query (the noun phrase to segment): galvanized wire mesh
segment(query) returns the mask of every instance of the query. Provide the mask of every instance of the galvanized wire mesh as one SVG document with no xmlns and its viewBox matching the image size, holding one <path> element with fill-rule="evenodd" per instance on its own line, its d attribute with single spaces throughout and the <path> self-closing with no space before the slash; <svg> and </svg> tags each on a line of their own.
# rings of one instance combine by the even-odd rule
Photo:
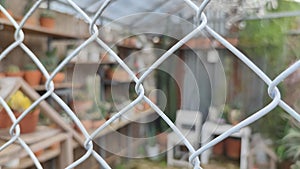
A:
<svg viewBox="0 0 300 169">
<path fill-rule="evenodd" d="M 19 124 L 22 119 L 41 102 L 50 97 L 56 101 L 65 111 L 70 117 L 83 134 L 85 138 L 84 148 L 86 149 L 86 153 L 81 157 L 66 168 L 73 168 L 85 161 L 88 157 L 92 156 L 105 168 L 111 168 L 107 163 L 97 152 L 93 150 L 93 138 L 121 116 L 127 112 L 137 104 L 143 100 L 149 104 L 152 108 L 171 128 L 183 141 L 191 154 L 189 160 L 195 169 L 199 169 L 201 164 L 198 156 L 205 151 L 244 127 L 256 121 L 268 113 L 276 107 L 279 106 L 298 121 L 300 121 L 300 115 L 283 101 L 277 85 L 300 67 L 300 61 L 295 63 L 284 71 L 273 80 L 272 80 L 260 69 L 253 63 L 242 53 L 207 25 L 207 19 L 203 11 L 211 0 L 204 0 L 199 7 L 190 0 L 184 0 L 189 7 L 196 12 L 195 16 L 197 23 L 197 27 L 174 45 L 166 52 L 145 71 L 139 79 L 133 72 L 113 50 L 98 36 L 99 32 L 95 23 L 105 9 L 109 4 L 111 0 L 106 0 L 93 18 L 91 18 L 79 7 L 71 0 L 66 0 L 89 24 L 90 37 L 87 39 L 62 61 L 50 75 L 36 55 L 23 43 L 24 39 L 24 33 L 22 29 L 26 21 L 39 6 L 43 0 L 38 0 L 32 7 L 19 24 L 12 18 L 4 7 L 0 5 L 0 11 L 4 13 L 9 20 L 15 26 L 14 42 L 7 47 L 0 55 L 0 61 L 7 56 L 7 54 L 19 46 L 34 63 L 35 63 L 47 80 L 45 85 L 47 92 L 38 99 L 16 119 L 11 109 L 3 98 L 0 97 L 1 106 L 6 110 L 13 123 L 10 129 L 11 139 L 0 147 L 0 152 L 13 143 L 18 141 L 28 154 L 38 169 L 43 168 L 37 158 L 27 144 L 21 139 Z M 162 110 L 147 97 L 146 97 L 142 83 L 150 73 L 160 65 L 178 49 L 197 34 L 202 31 L 205 31 L 228 49 L 262 79 L 268 86 L 268 92 L 272 100 L 269 104 L 219 136 L 197 150 L 195 150 L 189 142 L 169 118 L 164 114 Z M 135 89 L 138 97 L 98 128 L 91 134 L 89 134 L 74 112 L 68 106 L 54 91 L 53 77 L 61 70 L 84 48 L 92 42 L 95 42 L 109 53 L 132 78 L 136 84 Z"/>
</svg>

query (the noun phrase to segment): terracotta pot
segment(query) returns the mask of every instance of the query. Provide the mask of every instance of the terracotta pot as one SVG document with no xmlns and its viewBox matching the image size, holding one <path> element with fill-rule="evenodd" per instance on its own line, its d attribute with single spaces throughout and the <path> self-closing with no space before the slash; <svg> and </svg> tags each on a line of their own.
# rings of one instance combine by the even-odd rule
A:
<svg viewBox="0 0 300 169">
<path fill-rule="evenodd" d="M 38 150 L 34 152 L 34 154 L 37 158 L 38 157 L 42 155 L 44 151 L 43 149 L 39 150 Z"/>
<path fill-rule="evenodd" d="M 41 26 L 46 28 L 53 29 L 55 26 L 55 19 L 54 18 L 50 18 L 43 17 L 39 18 L 40 27 Z"/>
<path fill-rule="evenodd" d="M 290 168 L 293 163 L 291 160 L 286 160 L 279 163 L 279 168 L 282 169 L 290 169 Z"/>
<path fill-rule="evenodd" d="M 57 74 L 54 78 L 54 80 L 53 78 L 54 83 L 62 83 L 63 82 L 65 78 L 65 74 L 62 72 L 61 72 L 57 73 Z"/>
<path fill-rule="evenodd" d="M 42 74 L 39 70 L 28 70 L 30 71 L 25 71 L 24 78 L 27 82 L 28 84 L 32 86 L 36 86 L 39 85 L 41 80 Z"/>
<path fill-rule="evenodd" d="M 21 72 L 7 72 L 6 73 L 5 72 L 6 76 L 11 77 L 19 77 L 23 78 L 24 76 L 24 72 L 20 71 Z"/>
<path fill-rule="evenodd" d="M 59 74 L 58 72 L 54 78 L 53 77 L 53 82 L 56 83 L 62 83 L 63 82 L 65 78 L 65 74 L 63 72 L 59 72 Z M 46 78 L 43 76 L 42 77 L 42 83 L 45 83 L 46 82 Z"/>
<path fill-rule="evenodd" d="M 5 77 L 5 73 L 0 73 L 0 78 L 1 78 Z"/>
<path fill-rule="evenodd" d="M 224 153 L 224 147 L 225 149 L 224 145 L 225 147 L 224 142 L 225 141 L 222 141 L 220 142 L 213 147 L 213 153 L 216 155 L 223 155 Z"/>
<path fill-rule="evenodd" d="M 100 120 L 94 120 L 92 123 L 92 128 L 94 128 L 94 129 L 99 127 L 105 123 L 107 121 L 104 119 Z"/>
<path fill-rule="evenodd" d="M 37 108 L 32 112 L 31 112 L 25 116 L 25 118 L 21 120 L 20 125 L 21 133 L 29 133 L 34 132 L 38 123 L 39 118 L 40 110 L 41 109 Z M 2 109 L 0 113 L 0 128 L 9 128 L 12 124 L 11 119 L 10 119 L 8 114 L 6 113 L 5 109 Z M 14 116 L 15 115 L 17 119 L 21 114 L 20 112 L 14 112 Z"/>
<path fill-rule="evenodd" d="M 225 141 L 225 147 L 226 155 L 231 158 L 234 159 L 238 159 L 240 158 L 241 146 L 241 140 L 236 138 L 227 138 Z"/>
</svg>

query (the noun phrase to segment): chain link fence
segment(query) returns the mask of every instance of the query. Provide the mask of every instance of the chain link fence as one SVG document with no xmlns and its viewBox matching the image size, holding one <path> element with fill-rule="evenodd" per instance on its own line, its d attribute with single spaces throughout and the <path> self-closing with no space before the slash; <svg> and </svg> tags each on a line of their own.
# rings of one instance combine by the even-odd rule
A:
<svg viewBox="0 0 300 169">
<path fill-rule="evenodd" d="M 24 142 L 20 136 L 20 129 L 18 124 L 32 110 L 47 98 L 52 97 L 64 110 L 83 134 L 85 138 L 84 146 L 86 153 L 66 168 L 74 168 L 91 156 L 93 156 L 103 168 L 111 168 L 107 163 L 97 152 L 93 150 L 93 144 L 92 140 L 107 127 L 121 116 L 127 112 L 137 104 L 142 101 L 148 103 L 151 107 L 170 127 L 183 141 L 190 153 L 189 161 L 195 169 L 200 169 L 201 163 L 198 156 L 205 151 L 228 137 L 242 128 L 251 124 L 267 114 L 276 107 L 279 106 L 298 121 L 300 121 L 300 115 L 281 99 L 281 94 L 277 86 L 282 81 L 294 72 L 300 67 L 300 60 L 289 67 L 274 79 L 271 79 L 242 53 L 207 25 L 207 19 L 203 11 L 210 2 L 210 0 L 204 0 L 199 7 L 190 0 L 184 0 L 189 7 L 196 12 L 195 19 L 197 27 L 174 45 L 157 60 L 138 78 L 135 74 L 123 61 L 103 40 L 99 38 L 99 31 L 95 23 L 109 4 L 111 0 L 105 0 L 93 18 L 91 18 L 79 7 L 71 0 L 67 0 L 67 3 L 73 7 L 89 24 L 90 37 L 87 39 L 62 61 L 50 75 L 36 55 L 23 43 L 24 39 L 24 33 L 22 29 L 26 21 L 40 5 L 43 0 L 38 0 L 31 8 L 19 24 L 12 18 L 4 7 L 0 5 L 0 11 L 5 14 L 8 19 L 15 26 L 14 42 L 4 49 L 0 56 L 0 61 L 8 55 L 14 48 L 20 47 L 37 66 L 47 80 L 45 86 L 47 91 L 16 119 L 12 111 L 4 99 L 0 97 L 1 106 L 5 109 L 13 123 L 10 129 L 11 139 L 0 147 L 0 152 L 15 142 L 19 142 L 21 146 L 25 149 L 37 168 L 41 169 L 42 166 L 37 158 L 28 145 Z M 213 37 L 229 50 L 263 80 L 268 86 L 268 93 L 272 100 L 270 103 L 227 131 L 217 137 L 207 144 L 196 150 L 192 146 L 189 142 L 169 118 L 164 114 L 162 110 L 147 97 L 145 95 L 145 90 L 143 86 L 143 82 L 151 72 L 159 66 L 178 49 L 197 34 L 204 31 Z M 105 49 L 133 79 L 136 84 L 135 89 L 138 97 L 98 128 L 91 134 L 89 134 L 77 116 L 71 109 L 54 91 L 55 88 L 52 80 L 58 72 L 62 70 L 82 49 L 92 42 L 96 42 L 100 47 Z"/>
</svg>

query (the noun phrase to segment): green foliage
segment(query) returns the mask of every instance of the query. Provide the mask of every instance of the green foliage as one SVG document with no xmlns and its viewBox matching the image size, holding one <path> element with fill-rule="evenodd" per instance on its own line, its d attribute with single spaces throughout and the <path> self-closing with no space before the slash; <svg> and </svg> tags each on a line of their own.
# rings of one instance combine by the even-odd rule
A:
<svg viewBox="0 0 300 169">
<path fill-rule="evenodd" d="M 252 20 L 246 21 L 246 28 L 240 32 L 240 41 L 239 45 L 242 47 L 248 47 L 246 48 L 257 47 L 279 47 L 283 45 L 284 44 L 284 40 L 285 34 L 291 27 L 293 23 L 291 22 L 295 19 L 292 17 L 286 17 L 284 18 L 267 19 L 257 20 Z M 279 5 L 278 9 L 271 11 L 268 12 L 273 13 L 284 11 L 300 10 L 300 6 L 298 3 L 281 0 L 278 1 Z"/>
<path fill-rule="evenodd" d="M 289 119 L 291 126 L 287 133 L 284 137 L 282 141 L 285 146 L 286 150 L 286 156 L 294 159 L 295 160 L 296 160 L 300 158 L 300 144 L 299 146 L 300 138 L 300 123 L 295 121 L 295 120 L 290 117 Z"/>
<path fill-rule="evenodd" d="M 50 10 L 43 10 L 40 15 L 40 17 L 47 18 L 55 18 L 55 15 L 54 11 Z"/>
<path fill-rule="evenodd" d="M 53 48 L 55 49 L 50 50 L 45 53 L 46 57 L 41 58 L 41 61 L 45 67 L 46 67 L 48 71 L 53 71 L 57 66 L 59 62 L 59 59 L 57 55 L 57 48 Z"/>
<path fill-rule="evenodd" d="M 31 8 L 34 4 L 36 2 L 33 0 L 28 0 L 28 1 L 24 7 L 23 13 L 24 17 L 26 13 L 27 15 L 27 13 Z"/>
<path fill-rule="evenodd" d="M 251 58 L 265 58 L 267 62 L 267 66 L 266 73 L 271 78 L 275 76 L 285 68 L 286 68 L 285 61 L 287 56 L 284 54 L 284 50 L 287 39 L 286 33 L 294 26 L 294 17 L 284 17 L 279 18 L 269 19 L 254 20 L 250 20 L 246 21 L 246 25 L 245 29 L 240 32 L 239 37 L 239 47 L 245 54 Z M 280 116 L 285 112 L 280 108 L 275 108 L 274 110 L 264 117 L 258 121 L 258 125 L 253 126 L 254 132 L 258 132 L 262 133 L 275 141 L 275 145 L 280 156 L 285 157 L 284 148 L 279 141 L 284 135 L 287 131 L 287 125 L 288 121 Z M 269 11 L 266 11 L 269 13 L 284 12 L 296 10 L 300 10 L 300 5 L 299 3 L 283 0 L 278 0 L 278 9 Z M 269 103 L 270 101 L 269 96 L 266 95 L 265 100 Z"/>
<path fill-rule="evenodd" d="M 0 5 L 2 5 L 5 9 L 6 7 L 6 0 L 0 0 Z"/>
<path fill-rule="evenodd" d="M 27 70 L 37 70 L 37 66 L 36 65 L 32 63 L 27 63 L 29 64 L 24 65 L 24 69 Z"/>
<path fill-rule="evenodd" d="M 285 57 L 283 53 L 283 49 L 286 42 L 286 34 L 293 26 L 295 18 L 293 17 L 280 17 L 282 18 L 268 19 L 254 20 L 250 20 L 246 21 L 246 25 L 245 29 L 240 32 L 239 39 L 239 47 L 251 58 L 260 57 L 264 57 L 268 59 L 268 66 L 273 70 L 267 70 L 267 73 L 275 74 L 279 73 L 284 65 Z M 277 12 L 299 10 L 300 8 L 299 3 L 288 1 L 282 0 L 278 1 L 279 6 L 277 10 L 267 11 L 270 13 L 275 13 Z M 278 70 L 274 70 L 275 67 Z"/>
<path fill-rule="evenodd" d="M 118 164 L 114 167 L 117 169 L 126 169 L 126 167 L 122 164 Z"/>
</svg>

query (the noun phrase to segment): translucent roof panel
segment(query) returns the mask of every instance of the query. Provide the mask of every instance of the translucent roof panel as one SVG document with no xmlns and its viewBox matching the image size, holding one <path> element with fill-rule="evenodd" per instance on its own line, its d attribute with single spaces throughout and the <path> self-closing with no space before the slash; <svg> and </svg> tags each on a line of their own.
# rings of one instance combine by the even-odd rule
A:
<svg viewBox="0 0 300 169">
<path fill-rule="evenodd" d="M 104 19 L 112 21 L 122 17 L 139 13 L 148 12 L 153 12 L 166 13 L 173 14 L 182 9 L 188 7 L 184 1 L 180 0 L 137 0 L 113 0 L 105 10 L 102 15 L 100 19 Z M 105 0 L 87 0 L 83 1 L 77 0 L 73 0 L 75 3 L 91 16 L 94 15 L 101 6 Z M 76 15 L 76 13 L 65 0 L 58 0 L 56 1 L 51 1 L 51 8 L 56 10 L 74 15 Z M 122 23 L 125 25 L 133 25 L 137 26 L 139 21 L 144 18 L 133 17 L 135 18 L 131 20 L 127 19 L 127 23 Z"/>
<path fill-rule="evenodd" d="M 155 13 L 161 13 L 171 15 L 175 15 L 183 19 L 188 21 L 192 21 L 195 14 L 194 10 L 186 4 L 184 0 L 112 0 L 96 23 L 101 24 L 113 23 L 124 29 L 132 30 L 133 29 L 143 29 L 143 27 L 158 27 L 158 29 L 166 29 L 170 27 L 174 27 L 176 26 L 181 27 L 183 26 L 178 24 L 174 18 L 169 21 L 165 19 L 170 16 L 158 17 L 152 14 Z M 83 9 L 86 13 L 92 17 L 106 0 L 73 0 L 77 5 Z M 66 0 L 57 0 L 55 1 L 51 1 L 51 9 L 57 10 L 61 12 L 68 13 L 82 18 L 68 3 Z M 202 2 L 201 0 L 193 1 L 198 5 Z"/>
</svg>

